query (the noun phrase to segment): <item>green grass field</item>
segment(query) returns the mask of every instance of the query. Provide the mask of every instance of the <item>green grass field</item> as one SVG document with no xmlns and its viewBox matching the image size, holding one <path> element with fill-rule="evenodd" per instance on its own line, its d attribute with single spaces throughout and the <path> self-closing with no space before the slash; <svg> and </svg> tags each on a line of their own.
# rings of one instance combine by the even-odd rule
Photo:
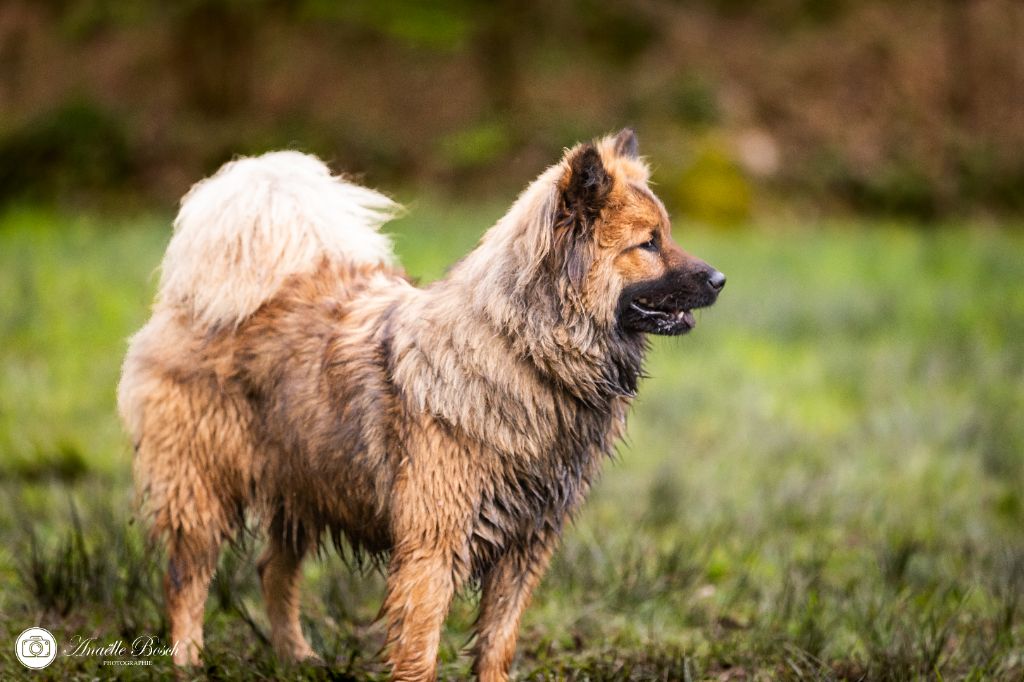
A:
<svg viewBox="0 0 1024 682">
<path fill-rule="evenodd" d="M 680 339 L 657 339 L 625 442 L 570 532 L 523 623 L 516 673 L 519 679 L 872 679 L 1023 679 L 1024 675 L 1024 232 L 980 227 L 921 231 L 898 226 L 851 224 L 713 232 L 676 226 L 679 242 L 729 274 L 729 284 L 717 306 L 700 314 L 695 333 Z M 157 562 L 132 520 L 129 447 L 115 418 L 114 391 L 126 339 L 146 318 L 170 221 L 71 219 L 26 210 L 0 220 L 0 679 L 29 675 L 13 657 L 14 638 L 26 627 L 42 624 L 64 642 L 79 634 L 103 642 L 145 634 L 166 635 Z M 270 656 L 252 559 L 260 540 L 248 537 L 222 561 L 207 612 L 205 675 L 216 678 L 378 679 L 385 673 L 375 656 L 384 634 L 374 619 L 383 591 L 379 574 L 351 572 L 335 555 L 308 564 L 303 619 L 311 640 L 332 666 L 283 667 Z M 457 209 L 425 202 L 393 226 L 398 250 L 411 273 L 429 281 L 468 249 L 502 210 L 499 206 Z M 171 669 L 162 659 L 150 667 L 104 668 L 99 658 L 60 658 L 34 678 L 161 677 Z M 442 677 L 465 678 L 469 660 L 459 654 L 471 630 L 475 599 L 470 594 L 455 603 L 442 646 Z"/>
</svg>

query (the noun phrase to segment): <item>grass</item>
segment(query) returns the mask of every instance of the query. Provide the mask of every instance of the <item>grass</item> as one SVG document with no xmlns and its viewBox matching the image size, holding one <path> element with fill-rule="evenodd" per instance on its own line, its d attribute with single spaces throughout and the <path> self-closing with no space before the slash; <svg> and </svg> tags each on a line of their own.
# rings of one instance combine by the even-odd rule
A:
<svg viewBox="0 0 1024 682">
<path fill-rule="evenodd" d="M 855 223 L 715 233 L 679 226 L 680 242 L 730 275 L 727 290 L 689 337 L 657 341 L 625 443 L 566 539 L 524 620 L 516 668 L 518 679 L 870 679 L 1020 679 L 1024 674 L 1024 263 L 1024 235 L 1011 230 L 939 229 L 928 231 Z M 9 646 L 23 628 L 42 624 L 62 642 L 81 634 L 102 643 L 143 634 L 166 635 L 157 563 L 131 519 L 130 452 L 114 416 L 114 388 L 126 338 L 146 317 L 168 228 L 166 219 L 103 221 L 23 211 L 0 218 L 0 618 L 0 678 L 25 675 Z M 268 652 L 252 557 L 259 549 L 259 538 L 245 538 L 223 558 L 208 607 L 205 675 L 214 678 L 378 679 L 385 673 L 375 656 L 384 635 L 374 619 L 382 594 L 381 576 L 350 571 L 337 556 L 308 563 L 303 620 L 313 644 L 333 665 L 283 667 Z M 428 281 L 468 249 L 501 207 L 446 207 L 426 202 L 394 226 L 397 247 L 410 272 Z M 160 677 L 171 670 L 160 658 L 151 667 L 105 668 L 98 657 L 60 658 L 35 678 Z M 465 677 L 469 662 L 459 653 L 472 628 L 473 595 L 457 600 L 442 643 L 442 676 Z"/>
</svg>

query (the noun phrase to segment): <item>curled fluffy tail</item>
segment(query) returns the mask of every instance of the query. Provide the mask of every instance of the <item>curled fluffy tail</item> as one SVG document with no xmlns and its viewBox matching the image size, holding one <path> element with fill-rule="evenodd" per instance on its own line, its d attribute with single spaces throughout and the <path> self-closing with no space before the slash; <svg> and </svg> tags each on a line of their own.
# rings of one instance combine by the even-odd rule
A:
<svg viewBox="0 0 1024 682">
<path fill-rule="evenodd" d="M 393 263 L 390 239 L 377 230 L 400 210 L 396 203 L 376 192 L 333 176 L 318 158 L 293 151 L 283 151 L 233 161 L 224 165 L 215 175 L 194 185 L 184 197 L 163 262 L 158 297 L 159 304 L 185 307 L 200 326 L 236 325 L 274 295 L 288 275 L 314 270 L 322 260 L 358 265 Z"/>
</svg>

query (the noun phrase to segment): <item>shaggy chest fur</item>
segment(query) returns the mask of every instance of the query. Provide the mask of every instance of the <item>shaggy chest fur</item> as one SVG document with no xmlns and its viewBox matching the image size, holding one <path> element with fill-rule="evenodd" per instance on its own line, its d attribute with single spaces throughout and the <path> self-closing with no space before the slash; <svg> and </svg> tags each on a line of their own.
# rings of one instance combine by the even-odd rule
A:
<svg viewBox="0 0 1024 682">
<path fill-rule="evenodd" d="M 527 401 L 490 382 L 486 390 L 462 392 L 460 409 L 455 410 L 456 389 L 466 383 L 460 380 L 441 387 L 424 402 L 412 396 L 401 383 L 396 381 L 406 419 L 426 432 L 436 434 L 435 447 L 419 448 L 400 438 L 391 443 L 394 451 L 407 453 L 403 465 L 414 471 L 421 467 L 433 467 L 443 475 L 433 482 L 420 479 L 419 488 L 429 490 L 450 509 L 462 507 L 467 530 L 465 546 L 456 549 L 455 571 L 465 576 L 480 577 L 504 553 L 529 547 L 540 537 L 559 535 L 565 519 L 579 506 L 617 434 L 621 415 L 610 404 L 606 410 L 595 410 L 552 388 L 550 411 L 541 411 L 529 400 L 537 396 L 526 394 Z M 445 400 L 444 391 L 451 390 L 451 402 Z M 490 434 L 479 426 L 490 425 Z"/>
</svg>

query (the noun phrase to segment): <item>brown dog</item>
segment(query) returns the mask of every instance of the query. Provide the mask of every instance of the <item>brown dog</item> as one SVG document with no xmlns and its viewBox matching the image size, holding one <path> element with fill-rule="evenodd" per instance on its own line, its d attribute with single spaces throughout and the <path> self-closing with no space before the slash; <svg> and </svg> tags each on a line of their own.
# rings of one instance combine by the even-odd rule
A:
<svg viewBox="0 0 1024 682">
<path fill-rule="evenodd" d="M 161 286 L 152 318 L 131 341 L 119 389 L 119 408 L 135 447 L 134 473 L 143 511 L 168 553 L 166 596 L 179 663 L 198 663 L 205 599 L 221 545 L 239 531 L 248 510 L 270 535 L 259 569 L 276 652 L 294 660 L 314 655 L 299 626 L 299 580 L 302 558 L 328 536 L 376 557 L 390 556 L 384 614 L 388 627 L 388 658 L 396 680 L 433 680 L 441 627 L 454 593 L 469 581 L 479 581 L 483 589 L 475 646 L 475 671 L 482 680 L 505 680 L 514 654 L 519 619 L 570 517 L 623 429 L 627 409 L 637 389 L 648 334 L 683 334 L 695 325 L 691 310 L 714 302 L 726 278 L 673 243 L 664 206 L 647 187 L 648 169 L 639 158 L 632 130 L 576 147 L 540 176 L 448 276 L 424 289 L 413 288 L 394 264 L 387 239 L 376 230 L 396 207 L 385 197 L 332 176 L 319 160 L 290 151 L 231 162 L 185 197 L 162 268 Z"/>
</svg>

